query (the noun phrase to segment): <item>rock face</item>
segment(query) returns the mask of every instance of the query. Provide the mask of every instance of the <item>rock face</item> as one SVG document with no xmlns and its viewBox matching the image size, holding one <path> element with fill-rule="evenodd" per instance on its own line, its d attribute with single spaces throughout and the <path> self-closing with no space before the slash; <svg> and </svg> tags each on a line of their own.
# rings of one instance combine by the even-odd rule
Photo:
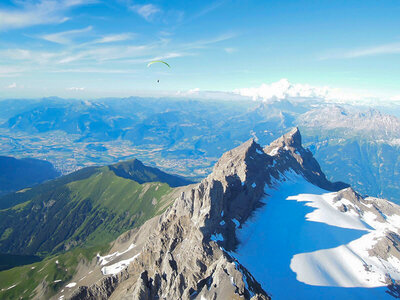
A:
<svg viewBox="0 0 400 300">
<path fill-rule="evenodd" d="M 342 183 L 332 183 L 328 181 L 310 152 L 301 146 L 301 136 L 297 128 L 273 142 L 263 150 L 258 144 L 251 140 L 224 154 L 216 164 L 211 174 L 200 183 L 176 189 L 174 204 L 161 215 L 148 221 L 137 230 L 129 231 L 115 241 L 109 255 L 103 257 L 99 256 L 95 265 L 84 277 L 72 279 L 79 284 L 73 289 L 67 289 L 55 296 L 55 300 L 62 296 L 72 299 L 243 299 L 270 299 L 268 294 L 251 274 L 229 253 L 235 250 L 238 243 L 235 233 L 236 228 L 240 226 L 262 205 L 261 198 L 265 197 L 265 187 L 274 185 L 285 172 L 292 170 L 314 184 L 331 191 L 335 191 L 348 186 Z M 344 190 L 342 194 L 351 193 L 355 201 L 359 201 L 356 194 L 351 190 Z"/>
<path fill-rule="evenodd" d="M 337 182 L 333 183 L 327 180 L 318 163 L 309 150 L 302 147 L 301 135 L 298 128 L 294 128 L 288 133 L 271 143 L 269 146 L 265 147 L 264 151 L 268 154 L 274 157 L 277 162 L 277 169 L 281 172 L 291 169 L 306 178 L 310 182 L 324 189 L 331 191 L 337 191 L 350 186 L 342 182 Z"/>
<path fill-rule="evenodd" d="M 263 195 L 263 189 L 268 172 L 267 165 L 272 164 L 272 158 L 265 154 L 260 146 L 251 140 L 226 153 L 215 166 L 213 173 L 197 185 L 182 188 L 174 204 L 162 215 L 145 223 L 137 232 L 131 232 L 121 238 L 115 243 L 113 252 L 133 244 L 133 248 L 102 268 L 101 272 L 108 274 L 107 268 L 114 265 L 128 257 L 137 256 L 129 265 L 126 271 L 118 272 L 111 278 L 106 277 L 87 287 L 81 287 L 71 295 L 71 299 L 198 299 L 202 297 L 208 299 L 269 299 L 268 295 L 246 269 L 229 254 L 227 250 L 233 250 L 237 242 L 234 234 L 236 225 L 233 220 L 240 223 L 248 218 L 253 210 L 260 205 L 259 200 Z M 255 172 L 263 165 L 262 172 Z"/>
</svg>

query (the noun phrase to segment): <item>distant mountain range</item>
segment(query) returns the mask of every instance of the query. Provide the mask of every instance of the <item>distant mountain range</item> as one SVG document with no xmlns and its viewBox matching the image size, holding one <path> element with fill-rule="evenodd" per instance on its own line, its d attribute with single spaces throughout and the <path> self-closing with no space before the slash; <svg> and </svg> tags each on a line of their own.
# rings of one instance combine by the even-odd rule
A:
<svg viewBox="0 0 400 300">
<path fill-rule="evenodd" d="M 268 102 L 246 101 L 220 101 L 128 98 L 124 99 L 107 99 L 92 101 L 64 100 L 56 98 L 37 101 L 25 100 L 4 111 L 1 117 L 4 121 L 0 133 L 5 139 L 0 139 L 1 153 L 20 157 L 24 153 L 31 153 L 36 157 L 49 159 L 65 174 L 82 166 L 107 164 L 136 156 L 146 163 L 167 170 L 173 166 L 176 173 L 199 180 L 211 171 L 211 167 L 220 155 L 253 136 L 262 144 L 268 144 L 293 126 L 297 126 L 302 130 L 304 142 L 320 162 L 322 169 L 330 180 L 344 180 L 356 188 L 361 194 L 387 198 L 394 201 L 400 198 L 399 169 L 400 153 L 400 120 L 394 115 L 388 114 L 388 110 L 383 107 L 378 109 L 341 104 L 329 104 L 316 101 L 285 100 Z M 8 102 L 0 101 L 0 108 L 10 106 Z M 52 144 L 45 144 L 47 135 L 51 137 Z M 397 114 L 400 110 L 393 106 L 392 113 Z"/>
</svg>

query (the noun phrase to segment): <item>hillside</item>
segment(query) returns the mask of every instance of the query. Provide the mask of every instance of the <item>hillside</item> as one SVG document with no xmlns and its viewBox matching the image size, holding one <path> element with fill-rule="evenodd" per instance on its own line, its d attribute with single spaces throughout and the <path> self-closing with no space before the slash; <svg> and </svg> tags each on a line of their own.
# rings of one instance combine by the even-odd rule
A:
<svg viewBox="0 0 400 300">
<path fill-rule="evenodd" d="M 184 179 L 166 174 L 156 169 L 147 167 L 137 160 L 133 160 L 106 167 L 90 167 L 42 184 L 25 191 L 11 194 L 0 199 L 1 204 L 9 207 L 0 211 L 0 253 L 34 255 L 46 255 L 66 250 L 83 245 L 87 247 L 97 245 L 102 245 L 112 240 L 125 231 L 140 225 L 149 218 L 162 212 L 171 202 L 169 195 L 174 192 L 170 185 L 175 186 L 190 183 Z"/>
<path fill-rule="evenodd" d="M 60 175 L 58 171 L 54 169 L 51 163 L 46 161 L 28 158 L 18 159 L 12 157 L 0 156 L 0 196 L 9 193 L 34 186 L 47 180 L 54 179 Z M 0 209 L 3 207 L 0 201 Z"/>
</svg>

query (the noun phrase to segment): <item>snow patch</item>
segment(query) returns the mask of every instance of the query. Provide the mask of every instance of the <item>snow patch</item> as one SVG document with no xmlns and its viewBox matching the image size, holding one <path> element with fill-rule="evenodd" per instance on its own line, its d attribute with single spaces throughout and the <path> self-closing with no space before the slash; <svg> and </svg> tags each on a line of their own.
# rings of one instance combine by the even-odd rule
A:
<svg viewBox="0 0 400 300">
<path fill-rule="evenodd" d="M 76 286 L 76 283 L 74 282 L 72 282 L 68 284 L 64 287 L 68 288 L 71 288 Z"/>
<path fill-rule="evenodd" d="M 276 156 L 274 155 L 278 154 L 279 150 L 279 147 L 275 147 L 277 148 L 274 148 L 267 153 L 267 154 L 271 156 Z"/>
<path fill-rule="evenodd" d="M 219 223 L 221 226 L 225 225 L 225 221 L 223 220 Z"/>
<path fill-rule="evenodd" d="M 237 229 L 240 225 L 240 223 L 237 219 L 233 218 L 232 220 L 235 225 L 235 226 Z"/>
<path fill-rule="evenodd" d="M 256 150 L 256 154 L 257 153 L 262 155 L 263 154 L 265 154 L 265 153 L 257 148 Z"/>
<path fill-rule="evenodd" d="M 9 290 L 13 288 L 18 285 L 18 284 L 19 283 L 15 284 L 7 288 L 6 290 Z"/>
<path fill-rule="evenodd" d="M 256 183 L 253 183 L 252 186 L 254 188 L 257 186 Z"/>
<path fill-rule="evenodd" d="M 104 256 L 100 256 L 100 254 L 97 254 L 98 261 L 100 265 L 105 265 L 118 257 L 126 253 L 132 249 L 136 246 L 133 242 L 126 250 L 122 252 L 118 252 L 118 251 L 108 255 Z"/>
<path fill-rule="evenodd" d="M 101 269 L 102 274 L 105 275 L 115 275 L 122 271 L 123 270 L 128 267 L 128 265 L 136 259 L 140 254 L 141 253 L 139 253 L 128 259 L 120 261 L 116 263 L 109 266 L 106 266 Z"/>
</svg>

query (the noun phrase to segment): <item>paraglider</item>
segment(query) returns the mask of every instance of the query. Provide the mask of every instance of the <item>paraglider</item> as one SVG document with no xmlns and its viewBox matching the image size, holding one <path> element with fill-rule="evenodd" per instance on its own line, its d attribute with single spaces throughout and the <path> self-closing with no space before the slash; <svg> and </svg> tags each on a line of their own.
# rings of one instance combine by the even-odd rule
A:
<svg viewBox="0 0 400 300">
<path fill-rule="evenodd" d="M 150 67 L 152 64 L 156 63 L 160 63 L 164 64 L 168 67 L 171 68 L 169 64 L 165 62 L 160 60 L 155 60 L 157 61 L 152 61 L 147 64 L 147 67 Z M 158 79 L 157 82 L 158 83 L 161 81 Z"/>
<path fill-rule="evenodd" d="M 162 63 L 169 67 L 170 68 L 171 68 L 169 64 L 163 61 L 159 60 L 155 61 L 152 61 L 148 63 L 147 67 L 151 67 L 149 66 L 155 63 Z"/>
</svg>

